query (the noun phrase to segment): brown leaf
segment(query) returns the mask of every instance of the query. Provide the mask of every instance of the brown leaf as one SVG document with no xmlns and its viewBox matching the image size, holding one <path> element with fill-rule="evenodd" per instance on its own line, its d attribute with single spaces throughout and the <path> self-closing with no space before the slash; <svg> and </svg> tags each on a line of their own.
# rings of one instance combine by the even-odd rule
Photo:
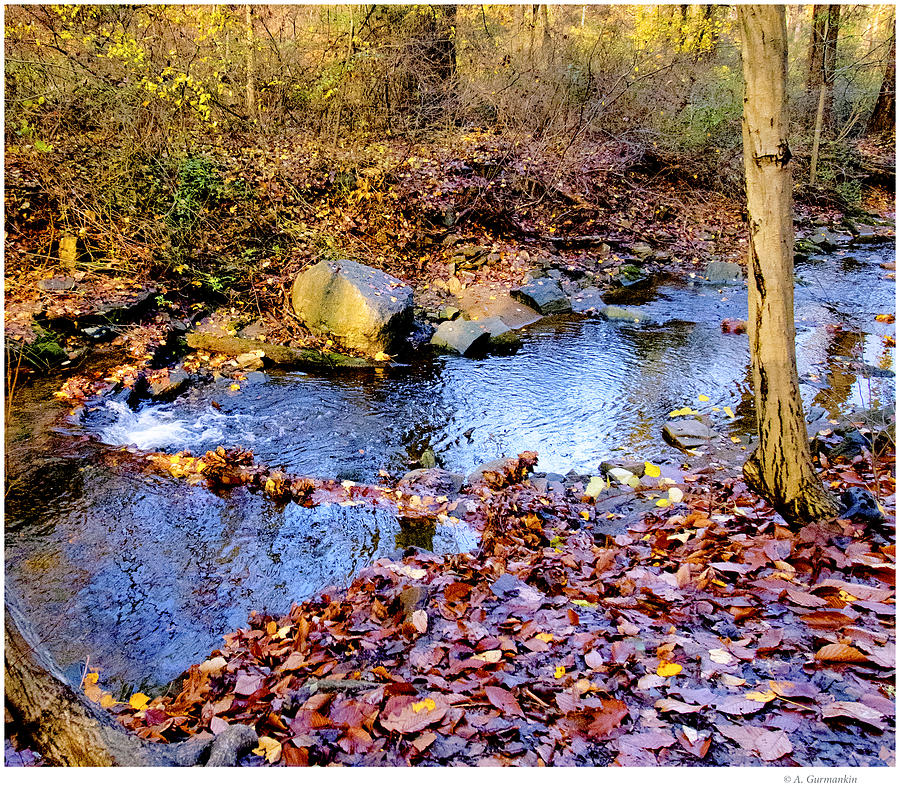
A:
<svg viewBox="0 0 900 789">
<path fill-rule="evenodd" d="M 660 699 L 655 702 L 655 707 L 662 712 L 691 713 L 700 711 L 703 706 L 690 704 L 674 699 L 668 698 Z"/>
<path fill-rule="evenodd" d="M 855 647 L 846 644 L 838 643 L 824 645 L 816 653 L 815 658 L 820 661 L 833 662 L 861 663 L 867 661 L 867 657 Z"/>
<path fill-rule="evenodd" d="M 801 616 L 800 619 L 810 627 L 818 629 L 836 630 L 847 625 L 852 624 L 855 618 L 836 610 L 826 609 Z"/>
<path fill-rule="evenodd" d="M 592 650 L 584 655 L 584 659 L 587 666 L 592 669 L 600 669 L 604 664 L 602 656 L 599 652 Z"/>
<path fill-rule="evenodd" d="M 601 739 L 609 735 L 621 722 L 628 713 L 628 708 L 623 701 L 615 699 L 604 699 L 600 709 L 593 712 L 593 719 L 588 728 L 588 736 L 597 739 Z"/>
<path fill-rule="evenodd" d="M 521 717 L 525 716 L 518 702 L 512 693 L 498 686 L 488 686 L 484 689 L 487 697 L 491 704 L 504 713 Z"/>
<path fill-rule="evenodd" d="M 388 731 L 404 733 L 418 732 L 430 725 L 439 722 L 450 708 L 443 696 L 436 694 L 431 694 L 423 699 L 413 696 L 393 696 L 388 699 L 379 718 L 380 725 Z"/>
<path fill-rule="evenodd" d="M 765 706 L 765 702 L 762 702 L 749 699 L 743 696 L 730 696 L 725 698 L 716 704 L 716 709 L 726 714 L 735 715 L 744 715 L 753 713 L 759 711 Z"/>
<path fill-rule="evenodd" d="M 253 675 L 242 673 L 238 675 L 234 690 L 234 694 L 242 696 L 250 696 L 259 690 L 263 683 L 264 677 L 260 675 Z"/>
<path fill-rule="evenodd" d="M 774 761 L 792 752 L 793 748 L 791 743 L 786 734 L 782 731 L 765 731 L 756 738 L 755 749 L 764 761 Z"/>
<path fill-rule="evenodd" d="M 875 727 L 883 731 L 884 727 L 882 720 L 883 714 L 879 711 L 858 702 L 839 701 L 828 705 L 822 710 L 823 718 L 849 718 Z"/>
</svg>

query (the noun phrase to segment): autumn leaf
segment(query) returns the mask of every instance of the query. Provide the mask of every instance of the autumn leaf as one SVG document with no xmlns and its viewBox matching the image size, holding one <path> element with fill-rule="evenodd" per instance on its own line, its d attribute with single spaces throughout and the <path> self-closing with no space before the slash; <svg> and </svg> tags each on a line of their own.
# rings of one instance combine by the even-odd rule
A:
<svg viewBox="0 0 900 789">
<path fill-rule="evenodd" d="M 379 723 L 385 730 L 401 733 L 407 733 L 418 732 L 430 725 L 439 722 L 449 710 L 449 706 L 442 696 L 433 694 L 424 699 L 408 696 L 393 696 L 388 699 L 379 718 Z"/>
<path fill-rule="evenodd" d="M 416 610 L 411 615 L 410 619 L 413 626 L 418 633 L 423 634 L 428 630 L 428 618 L 427 613 L 423 610 Z"/>
<path fill-rule="evenodd" d="M 129 700 L 129 706 L 139 711 L 146 709 L 150 700 L 150 697 L 140 692 L 139 692 L 132 695 Z"/>
<path fill-rule="evenodd" d="M 821 647 L 816 653 L 815 658 L 820 661 L 827 662 L 861 663 L 867 661 L 867 657 L 855 647 L 846 644 L 838 643 L 833 643 Z"/>
<path fill-rule="evenodd" d="M 260 756 L 264 756 L 268 763 L 273 764 L 277 762 L 281 759 L 282 749 L 282 744 L 273 738 L 265 736 L 261 736 L 258 740 L 258 744 L 257 748 L 253 749 L 252 753 Z"/>
<path fill-rule="evenodd" d="M 745 693 L 745 698 L 754 701 L 765 703 L 767 703 L 777 698 L 777 694 L 771 690 L 765 691 L 753 691 Z"/>
<path fill-rule="evenodd" d="M 485 693 L 491 704 L 504 713 L 521 717 L 525 716 L 518 702 L 512 693 L 498 686 L 485 686 Z"/>
<path fill-rule="evenodd" d="M 822 710 L 822 718 L 849 718 L 875 727 L 881 730 L 885 729 L 882 720 L 884 714 L 859 702 L 839 701 L 828 705 Z"/>
<path fill-rule="evenodd" d="M 657 675 L 661 677 L 669 677 L 677 675 L 682 671 L 683 667 L 682 665 L 674 662 L 670 662 L 663 660 L 661 660 L 656 670 Z"/>
</svg>

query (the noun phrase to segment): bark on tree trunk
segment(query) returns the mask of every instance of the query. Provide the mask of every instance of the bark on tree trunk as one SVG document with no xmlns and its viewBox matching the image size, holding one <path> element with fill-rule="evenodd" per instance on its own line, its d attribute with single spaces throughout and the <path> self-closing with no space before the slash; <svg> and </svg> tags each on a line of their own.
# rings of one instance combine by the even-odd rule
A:
<svg viewBox="0 0 900 789">
<path fill-rule="evenodd" d="M 874 109 L 867 126 L 867 133 L 874 133 L 893 132 L 896 126 L 895 113 L 895 106 L 896 34 L 892 30 L 890 51 L 882 83 Z"/>
<path fill-rule="evenodd" d="M 102 708 L 89 702 L 80 690 L 73 688 L 41 644 L 39 639 L 6 588 L 5 606 L 5 706 L 12 718 L 32 740 L 38 752 L 51 763 L 63 766 L 189 766 L 204 762 L 208 766 L 226 766 L 235 764 L 239 756 L 257 742 L 255 730 L 245 725 L 232 726 L 213 740 L 193 740 L 171 745 L 147 742 L 130 733 Z"/>
<path fill-rule="evenodd" d="M 811 91 L 818 87 L 822 80 L 825 36 L 827 23 L 827 6 L 823 4 L 817 4 L 812 6 L 812 28 L 808 59 L 807 80 L 807 88 Z"/>
<path fill-rule="evenodd" d="M 750 236 L 749 267 L 749 312 L 748 329 L 759 445 L 744 467 L 744 475 L 750 485 L 768 500 L 789 523 L 798 524 L 836 515 L 836 503 L 823 487 L 815 471 L 809 448 L 796 365 L 793 296 L 793 229 L 791 211 L 791 177 L 785 101 L 787 58 L 785 14 L 783 6 L 743 5 L 738 7 L 745 84 L 743 135 Z"/>
<path fill-rule="evenodd" d="M 823 65 L 823 81 L 826 86 L 826 97 L 824 111 L 823 127 L 826 129 L 832 126 L 833 89 L 835 78 L 839 26 L 840 22 L 840 5 L 833 4 L 828 6 L 827 27 L 824 44 Z"/>
<path fill-rule="evenodd" d="M 251 120 L 255 119 L 256 115 L 255 72 L 254 42 L 252 13 L 253 15 L 252 5 L 245 4 L 246 28 L 247 55 L 246 64 L 246 113 Z"/>
</svg>

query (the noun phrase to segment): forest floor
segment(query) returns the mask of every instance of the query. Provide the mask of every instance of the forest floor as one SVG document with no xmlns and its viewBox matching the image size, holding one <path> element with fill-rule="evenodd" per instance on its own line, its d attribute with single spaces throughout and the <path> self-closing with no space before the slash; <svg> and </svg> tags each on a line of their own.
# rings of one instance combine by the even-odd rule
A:
<svg viewBox="0 0 900 789">
<path fill-rule="evenodd" d="M 852 485 L 870 488 L 885 505 L 883 523 L 846 517 L 793 532 L 740 479 L 741 456 L 723 449 L 716 466 L 660 470 L 649 464 L 641 478 L 589 495 L 582 485 L 557 495 L 528 482 L 531 453 L 453 499 L 408 490 L 298 479 L 254 464 L 251 454 L 228 451 L 205 456 L 145 457 L 140 462 L 195 483 L 254 486 L 263 495 L 311 506 L 328 501 L 374 501 L 409 518 L 442 519 L 462 502 L 466 522 L 482 534 L 477 553 L 439 556 L 412 549 L 401 560 L 379 559 L 343 590 L 329 589 L 278 618 L 258 615 L 161 697 L 116 700 L 102 689 L 103 678 L 88 671 L 83 690 L 141 736 L 159 742 L 213 736 L 231 723 L 250 723 L 261 739 L 245 764 L 894 765 L 894 457 L 864 453 L 821 470 L 836 495 Z M 496 254 L 491 263 L 459 275 L 460 285 L 501 289 L 517 285 L 540 259 L 589 271 L 598 282 L 611 283 L 641 244 L 655 252 L 648 269 L 689 277 L 714 258 L 742 261 L 747 244 L 740 200 L 718 193 L 714 168 L 696 170 L 620 142 L 577 152 L 470 132 L 438 146 L 400 142 L 324 153 L 298 140 L 225 139 L 206 152 L 217 163 L 215 183 L 198 203 L 190 233 L 192 256 L 179 263 L 179 237 L 171 223 L 145 217 L 108 225 L 87 213 L 76 262 L 60 260 L 52 194 L 28 162 L 7 159 L 6 333 L 14 370 L 41 369 L 40 347 L 56 345 L 57 359 L 78 360 L 88 345 L 79 328 L 82 318 L 153 297 L 151 317 L 117 332 L 112 345 L 121 352 L 112 379 L 127 386 L 168 363 L 172 337 L 217 303 L 264 324 L 270 341 L 322 346 L 287 316 L 286 296 L 296 271 L 318 259 L 347 256 L 385 269 L 414 285 L 418 307 L 431 310 L 450 300 L 448 263 L 461 245 L 478 244 Z M 841 210 L 797 205 L 797 228 L 840 227 Z M 110 385 L 110 375 L 73 380 L 63 394 L 74 403 Z M 865 194 L 868 211 L 890 213 L 892 199 L 874 188 Z"/>
<path fill-rule="evenodd" d="M 247 627 L 225 636 L 223 647 L 188 670 L 166 695 L 116 700 L 102 689 L 102 677 L 87 673 L 84 692 L 142 738 L 163 742 L 215 735 L 232 723 L 250 724 L 259 734 L 258 746 L 243 764 L 325 765 L 699 765 L 860 766 L 893 765 L 895 721 L 895 543 L 893 454 L 861 455 L 824 468 L 822 477 L 835 494 L 859 484 L 879 493 L 887 514 L 882 524 L 852 515 L 791 532 L 764 502 L 747 490 L 734 465 L 714 476 L 709 466 L 687 473 L 646 464 L 643 476 L 598 492 L 574 486 L 561 495 L 541 490 L 527 479 L 537 455 L 526 452 L 450 499 L 408 489 L 305 480 L 254 464 L 251 452 L 218 450 L 203 457 L 151 455 L 133 460 L 196 484 L 245 485 L 275 499 L 313 507 L 326 502 L 390 507 L 406 518 L 444 518 L 463 502 L 466 522 L 482 534 L 478 552 L 440 556 L 411 547 L 401 558 L 376 560 L 345 589 L 328 589 L 280 617 L 252 614 Z M 627 516 L 623 502 L 662 497 L 636 516 Z"/>
</svg>

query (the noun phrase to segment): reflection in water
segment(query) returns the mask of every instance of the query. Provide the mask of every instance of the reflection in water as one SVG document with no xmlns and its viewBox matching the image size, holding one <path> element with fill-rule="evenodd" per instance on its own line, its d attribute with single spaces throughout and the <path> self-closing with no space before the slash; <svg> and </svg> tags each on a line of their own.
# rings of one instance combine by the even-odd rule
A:
<svg viewBox="0 0 900 789">
<path fill-rule="evenodd" d="M 350 371 L 327 377 L 296 372 L 257 375 L 232 392 L 227 381 L 198 387 L 171 404 L 131 412 L 116 404 L 87 413 L 83 428 L 112 445 L 138 443 L 147 448 L 200 453 L 221 444 L 250 446 L 261 461 L 311 476 L 376 480 L 381 468 L 399 476 L 429 447 L 445 468 L 463 473 L 493 457 L 537 449 L 542 470 L 593 472 L 600 461 L 625 450 L 648 460 L 677 455 L 661 441 L 660 429 L 669 412 L 708 396 L 710 406 L 731 406 L 740 417 L 736 429 L 753 431 L 746 336 L 721 333 L 723 318 L 746 318 L 746 290 L 662 283 L 638 299 L 657 324 L 639 326 L 566 316 L 544 320 L 521 331 L 523 349 L 515 355 L 477 359 L 450 357 L 377 371 Z M 42 381 L 23 391 L 7 425 L 7 574 L 59 662 L 67 666 L 90 656 L 107 681 L 163 683 L 219 645 L 223 634 L 243 624 L 251 609 L 281 612 L 330 583 L 342 584 L 373 557 L 414 545 L 441 553 L 474 548 L 474 534 L 451 523 L 401 523 L 389 513 L 362 507 L 277 505 L 241 489 L 224 495 L 103 465 L 96 445 L 82 443 L 83 436 L 51 432 L 47 404 L 59 381 Z M 802 385 L 806 405 L 823 403 L 833 415 L 869 401 L 868 385 L 879 398 L 892 392 L 892 379 L 861 379 L 859 363 L 893 367 L 893 355 L 877 334 L 894 330 L 871 320 L 876 313 L 893 311 L 893 288 L 874 264 L 890 251 L 866 252 L 867 265 L 858 269 L 830 260 L 811 261 L 798 272 L 811 284 L 796 287 L 800 374 L 829 381 L 829 391 Z"/>
</svg>

